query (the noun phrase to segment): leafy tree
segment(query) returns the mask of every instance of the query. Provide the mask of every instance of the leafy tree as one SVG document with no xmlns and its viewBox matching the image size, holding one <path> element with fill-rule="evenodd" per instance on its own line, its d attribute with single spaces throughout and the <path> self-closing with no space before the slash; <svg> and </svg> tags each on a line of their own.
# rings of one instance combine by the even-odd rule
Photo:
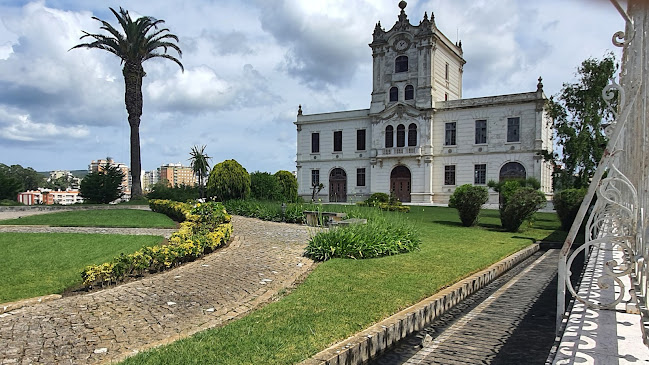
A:
<svg viewBox="0 0 649 365">
<path fill-rule="evenodd" d="M 96 172 L 89 173 L 82 181 L 80 187 L 80 194 L 86 202 L 92 203 L 107 204 L 116 200 L 122 197 L 123 193 L 121 189 L 121 185 L 124 174 L 118 167 L 106 162 L 106 164 Z"/>
<path fill-rule="evenodd" d="M 250 194 L 250 176 L 246 170 L 235 160 L 231 159 L 222 162 L 214 166 L 208 179 L 207 188 L 208 196 L 218 201 L 226 201 L 232 199 L 246 199 Z"/>
<path fill-rule="evenodd" d="M 279 185 L 280 195 L 282 199 L 288 202 L 297 202 L 298 196 L 298 185 L 297 180 L 294 175 L 290 172 L 285 170 L 279 170 L 274 175 L 277 180 Z"/>
<path fill-rule="evenodd" d="M 556 190 L 573 187 L 578 188 L 587 187 L 601 159 L 608 140 L 604 132 L 604 125 L 611 122 L 614 118 L 612 113 L 602 96 L 602 92 L 617 69 L 614 54 L 608 54 L 601 61 L 593 58 L 585 60 L 578 69 L 579 80 L 575 83 L 564 83 L 561 91 L 557 96 L 557 101 L 551 98 L 549 104 L 549 115 L 553 118 L 558 142 L 559 152 L 551 155 L 545 154 L 546 159 L 552 160 L 555 167 L 554 176 Z"/>
<path fill-rule="evenodd" d="M 479 214 L 482 207 L 489 199 L 489 194 L 487 188 L 480 186 L 474 186 L 470 184 L 466 184 L 458 187 L 450 197 L 448 206 L 457 209 L 463 226 L 468 227 L 475 225 L 478 221 Z"/>
<path fill-rule="evenodd" d="M 204 151 L 206 146 L 202 145 L 199 150 L 199 146 L 193 146 L 190 152 L 190 163 L 194 173 L 198 177 L 199 193 L 200 198 L 204 198 L 205 196 L 204 182 L 209 173 L 209 159 L 212 159 Z"/>
<path fill-rule="evenodd" d="M 104 50 L 113 54 L 120 58 L 123 65 L 123 74 L 125 82 L 125 101 L 130 129 L 130 139 L 132 182 L 132 199 L 136 199 L 142 196 L 140 180 L 141 166 L 139 129 L 143 103 L 142 90 L 143 78 L 146 74 L 141 63 L 152 58 L 164 58 L 175 62 L 184 71 L 182 63 L 176 58 L 166 53 L 169 48 L 174 49 L 181 57 L 182 53 L 180 48 L 170 40 L 178 41 L 178 37 L 170 33 L 168 28 L 157 29 L 165 21 L 147 16 L 141 17 L 133 21 L 128 12 L 120 7 L 119 14 L 113 8 L 109 8 L 117 19 L 124 33 L 122 33 L 107 22 L 96 17 L 91 18 L 102 23 L 100 28 L 110 34 L 93 34 L 83 31 L 84 35 L 80 39 L 88 37 L 95 39 L 88 43 L 79 44 L 71 48 L 94 48 Z"/>
<path fill-rule="evenodd" d="M 8 169 L 0 168 L 0 201 L 5 199 L 10 200 L 17 200 L 18 193 L 22 191 L 22 185 L 20 181 L 9 173 Z"/>
<path fill-rule="evenodd" d="M 35 190 L 44 185 L 45 181 L 44 177 L 37 172 L 31 167 L 24 168 L 20 165 L 16 164 L 10 166 L 0 163 L 0 170 L 4 171 L 5 174 L 12 177 L 17 180 L 20 184 L 20 191 Z"/>
<path fill-rule="evenodd" d="M 570 229 L 576 217 L 582 202 L 586 194 L 586 188 L 580 189 L 566 189 L 554 194 L 554 206 L 561 222 L 561 229 L 567 231 Z"/>
<path fill-rule="evenodd" d="M 280 186 L 277 178 L 269 173 L 256 171 L 250 174 L 250 186 L 251 196 L 256 199 L 265 200 L 281 200 L 280 190 Z"/>
</svg>

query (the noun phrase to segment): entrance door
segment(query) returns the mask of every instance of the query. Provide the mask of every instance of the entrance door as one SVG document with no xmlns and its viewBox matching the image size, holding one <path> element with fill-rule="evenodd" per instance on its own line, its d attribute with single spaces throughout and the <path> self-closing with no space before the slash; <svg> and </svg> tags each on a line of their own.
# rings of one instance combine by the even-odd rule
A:
<svg viewBox="0 0 649 365">
<path fill-rule="evenodd" d="M 331 171 L 329 179 L 329 202 L 346 202 L 346 189 L 347 181 L 346 174 L 344 170 L 340 168 L 336 168 Z"/>
<path fill-rule="evenodd" d="M 397 166 L 392 170 L 390 178 L 390 189 L 397 199 L 402 202 L 411 202 L 411 175 L 410 171 L 407 167 L 403 166 Z"/>
</svg>

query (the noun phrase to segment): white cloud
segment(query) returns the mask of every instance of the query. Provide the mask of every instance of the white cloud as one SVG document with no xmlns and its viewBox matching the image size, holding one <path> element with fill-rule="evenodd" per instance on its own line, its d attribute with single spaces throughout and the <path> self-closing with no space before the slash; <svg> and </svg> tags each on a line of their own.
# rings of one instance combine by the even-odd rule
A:
<svg viewBox="0 0 649 365">
<path fill-rule="evenodd" d="M 9 141 L 32 142 L 36 142 L 43 141 L 53 143 L 57 141 L 60 137 L 75 139 L 83 139 L 89 135 L 89 131 L 87 127 L 80 125 L 69 127 L 62 127 L 52 123 L 40 123 L 32 121 L 28 114 L 22 114 L 7 110 L 6 108 L 0 107 L 0 140 L 4 139 Z"/>
</svg>

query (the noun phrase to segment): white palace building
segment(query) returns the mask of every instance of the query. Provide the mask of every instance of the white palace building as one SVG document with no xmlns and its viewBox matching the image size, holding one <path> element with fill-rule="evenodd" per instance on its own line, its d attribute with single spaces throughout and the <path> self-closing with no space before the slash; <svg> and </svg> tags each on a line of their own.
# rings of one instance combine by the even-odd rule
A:
<svg viewBox="0 0 649 365">
<path fill-rule="evenodd" d="M 378 23 L 375 28 L 371 45 L 373 60 L 373 88 L 370 109 L 304 115 L 300 106 L 297 117 L 297 176 L 300 196 L 309 201 L 313 185 L 322 183 L 324 187 L 316 198 L 326 202 L 357 202 L 376 192 L 393 193 L 403 202 L 427 204 L 446 203 L 456 187 L 465 184 L 486 185 L 489 180 L 499 180 L 510 177 L 533 177 L 541 181 L 541 189 L 548 197 L 552 192 L 552 167 L 538 152 L 553 150 L 553 123 L 546 110 L 546 99 L 540 77 L 536 91 L 514 94 L 462 99 L 462 78 L 464 63 L 462 45 L 451 42 L 435 25 L 434 16 L 425 14 L 418 26 L 411 25 L 405 12 L 406 2 L 401 0 L 398 20 L 388 32 Z M 497 203 L 497 193 L 491 192 L 490 203 Z"/>
</svg>

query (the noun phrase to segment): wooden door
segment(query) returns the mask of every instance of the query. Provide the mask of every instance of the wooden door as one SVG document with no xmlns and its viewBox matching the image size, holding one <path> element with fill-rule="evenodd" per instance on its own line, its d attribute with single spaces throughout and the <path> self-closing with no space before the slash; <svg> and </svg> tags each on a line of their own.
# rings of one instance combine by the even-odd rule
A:
<svg viewBox="0 0 649 365">
<path fill-rule="evenodd" d="M 392 194 L 394 194 L 397 199 L 402 202 L 411 202 L 411 174 L 408 168 L 404 166 L 397 166 L 392 170 L 390 180 L 390 189 Z"/>
<path fill-rule="evenodd" d="M 346 202 L 347 199 L 346 194 L 346 189 L 347 181 L 346 174 L 344 170 L 339 168 L 335 168 L 330 174 L 329 181 L 329 202 Z"/>
</svg>

